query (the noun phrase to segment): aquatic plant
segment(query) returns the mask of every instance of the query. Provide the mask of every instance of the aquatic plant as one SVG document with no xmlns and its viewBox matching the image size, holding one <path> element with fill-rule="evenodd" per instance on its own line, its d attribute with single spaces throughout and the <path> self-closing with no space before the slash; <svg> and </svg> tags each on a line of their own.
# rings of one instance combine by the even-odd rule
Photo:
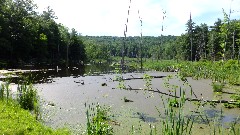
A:
<svg viewBox="0 0 240 135">
<path fill-rule="evenodd" d="M 165 79 L 165 86 L 175 93 L 175 97 L 173 98 L 168 97 L 167 100 L 167 106 L 166 104 L 163 97 L 161 95 L 163 105 L 164 113 L 165 111 L 165 116 L 162 114 L 161 113 L 157 107 L 157 109 L 159 113 L 159 116 L 165 117 L 162 121 L 161 134 L 172 135 L 191 134 L 192 132 L 192 130 L 194 119 L 193 117 L 185 117 L 184 106 L 184 105 L 186 101 L 185 92 L 185 88 L 179 87 L 169 83 L 170 80 L 174 78 L 179 79 L 179 81 L 181 81 L 180 77 L 177 75 L 175 76 L 170 76 Z M 176 94 L 179 89 L 180 94 L 180 98 L 178 100 Z M 182 81 L 184 85 L 182 85 L 187 87 L 189 86 L 186 81 Z M 178 107 L 177 108 L 177 109 L 174 108 Z"/>
<path fill-rule="evenodd" d="M 148 61 L 144 63 L 144 68 L 149 70 L 166 71 L 164 72 L 178 71 L 182 77 L 191 77 L 197 80 L 202 78 L 207 79 L 212 79 L 213 81 L 217 81 L 223 83 L 227 83 L 233 85 L 240 85 L 240 65 L 237 60 L 219 61 L 214 62 L 205 60 L 203 61 L 194 62 L 190 62 L 186 61 L 176 62 L 172 60 L 173 61 L 164 61 L 156 62 Z"/>
<path fill-rule="evenodd" d="M 0 100 L 4 100 L 4 99 L 8 100 L 11 99 L 10 90 L 11 92 L 10 87 L 10 83 L 11 79 L 9 76 L 5 79 L 6 81 L 1 83 L 0 86 Z"/>
<path fill-rule="evenodd" d="M 147 89 L 144 90 L 151 90 L 152 88 L 152 77 L 150 75 L 146 74 L 144 74 L 143 79 L 145 82 L 145 87 L 146 85 Z"/>
<path fill-rule="evenodd" d="M 146 70 L 153 70 L 167 72 L 173 72 L 178 70 L 178 63 L 172 60 L 163 60 L 156 62 L 152 62 L 154 61 L 147 60 L 147 61 L 143 63 L 144 68 L 143 66 L 143 68 Z"/>
<path fill-rule="evenodd" d="M 169 106 L 174 107 L 179 107 L 179 101 L 175 98 L 173 99 L 171 99 L 167 102 L 169 102 Z"/>
<path fill-rule="evenodd" d="M 22 108 L 26 110 L 33 111 L 33 112 L 35 115 L 35 116 L 37 120 L 40 116 L 40 111 L 39 98 L 37 92 L 38 91 L 34 88 L 32 83 L 33 79 L 31 73 L 30 75 L 26 77 L 22 77 L 23 79 L 24 80 L 20 80 L 18 85 L 17 92 L 17 99 L 16 99 L 21 107 Z"/>
<path fill-rule="evenodd" d="M 232 96 L 231 94 L 231 98 L 236 102 L 232 103 L 224 103 L 224 107 L 227 108 L 231 109 L 232 108 L 240 108 L 240 95 L 238 94 L 233 94 Z"/>
<path fill-rule="evenodd" d="M 87 118 L 87 126 L 86 133 L 89 135 L 112 135 L 113 133 L 113 129 L 109 124 L 109 115 L 108 115 L 110 108 L 105 106 L 100 106 L 98 103 L 96 106 L 93 104 L 91 105 L 89 105 L 86 112 Z M 85 102 L 85 107 L 87 107 L 86 103 Z"/>
<path fill-rule="evenodd" d="M 164 107 L 160 109 L 164 109 L 164 114 L 161 112 L 159 108 L 157 108 L 160 117 L 164 119 L 161 120 L 162 123 L 160 129 L 157 130 L 155 126 L 152 130 L 151 128 L 150 134 L 160 134 L 167 134 L 172 135 L 185 134 L 189 134 L 189 135 L 193 133 L 192 130 L 195 121 L 201 120 L 206 121 L 210 128 L 211 133 L 216 134 L 220 134 L 228 132 L 229 134 L 230 130 L 229 131 L 221 126 L 222 125 L 221 121 L 217 120 L 222 117 L 222 114 L 218 116 L 217 114 L 214 118 L 214 123 L 210 122 L 212 118 L 208 118 L 204 111 L 201 111 L 202 106 L 206 106 L 204 105 L 208 104 L 203 101 L 199 100 L 195 100 L 196 105 L 197 105 L 195 109 L 186 116 L 187 111 L 186 113 L 184 110 L 186 101 L 191 101 L 191 99 L 187 98 L 186 97 L 186 89 L 190 88 L 191 96 L 195 96 L 191 86 L 188 82 L 187 79 L 182 76 L 178 75 L 172 76 L 167 76 L 165 79 L 164 85 L 168 90 L 171 93 L 171 92 L 175 93 L 175 94 L 166 94 L 170 96 L 166 99 L 161 95 L 163 106 Z M 169 83 L 171 79 L 177 79 L 184 84 L 180 85 L 182 86 L 177 86 Z M 150 91 L 157 92 L 160 94 L 163 94 L 159 91 L 154 91 L 152 90 Z M 181 95 L 180 96 L 176 95 L 177 92 Z M 236 132 L 240 129 L 233 129 L 237 131 L 233 131 Z M 213 102 L 209 102 L 210 106 Z M 215 126 L 215 125 L 219 125 L 220 126 Z M 195 112 L 197 112 L 197 116 L 196 114 Z M 237 128 L 237 126 L 234 127 Z M 235 105 L 237 104 L 232 104 Z"/>
<path fill-rule="evenodd" d="M 223 86 L 225 86 L 221 83 L 217 82 L 213 82 L 212 84 L 213 90 L 213 92 L 221 92 L 219 93 L 223 92 Z"/>
<path fill-rule="evenodd" d="M 34 89 L 32 84 L 28 85 L 24 83 L 25 84 L 22 84 L 18 85 L 18 94 L 19 92 L 18 101 L 19 103 L 22 108 L 28 110 L 33 110 L 35 108 L 35 104 L 37 104 L 37 94 L 36 89 Z"/>
<path fill-rule="evenodd" d="M 5 82 L 7 83 L 2 83 L 0 87 L 0 99 L 2 100 L 6 98 L 8 101 L 10 92 L 9 86 L 9 82 Z"/>
</svg>

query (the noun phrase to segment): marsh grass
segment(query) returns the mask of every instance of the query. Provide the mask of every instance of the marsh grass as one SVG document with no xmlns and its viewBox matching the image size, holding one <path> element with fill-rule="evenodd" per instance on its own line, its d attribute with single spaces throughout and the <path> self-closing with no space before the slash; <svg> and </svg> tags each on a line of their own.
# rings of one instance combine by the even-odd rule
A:
<svg viewBox="0 0 240 135">
<path fill-rule="evenodd" d="M 240 108 L 240 94 L 233 94 L 232 96 L 231 94 L 231 99 L 232 99 L 236 102 L 234 104 L 228 103 L 224 103 L 224 107 L 227 108 L 231 109 L 232 108 Z"/>
<path fill-rule="evenodd" d="M 227 83 L 231 85 L 240 85 L 240 64 L 236 61 L 238 60 L 218 61 L 214 62 L 205 60 L 203 61 L 194 62 L 182 61 L 176 62 L 178 61 L 168 60 L 163 60 L 158 62 L 146 61 L 144 64 L 144 68 L 149 70 L 153 70 L 167 72 L 173 72 L 178 71 L 182 77 L 191 77 L 197 80 L 202 78 L 207 79 L 211 79 L 218 82 L 223 83 Z"/>
<path fill-rule="evenodd" d="M 2 83 L 0 89 L 0 99 L 2 100 L 7 99 L 7 101 L 10 97 L 10 91 L 9 87 L 10 83 L 8 82 L 4 83 Z"/>
<path fill-rule="evenodd" d="M 153 127 L 150 126 L 151 129 L 149 134 L 174 135 L 192 135 L 195 128 L 194 127 L 197 121 L 204 121 L 208 127 L 209 133 L 214 135 L 219 134 L 226 134 L 235 135 L 239 133 L 240 127 L 239 129 L 239 124 L 237 124 L 237 120 L 233 122 L 229 123 L 231 128 L 227 129 L 223 125 L 227 123 L 222 123 L 223 113 L 221 109 L 220 114 L 216 114 L 213 118 L 211 118 L 204 112 L 204 108 L 203 107 L 207 104 L 211 105 L 211 103 L 207 103 L 203 101 L 194 101 L 193 105 L 195 106 L 193 111 L 189 111 L 192 109 L 186 107 L 190 106 L 185 103 L 190 101 L 186 101 L 186 90 L 189 89 L 192 91 L 192 87 L 191 86 L 187 81 L 187 79 L 183 77 L 178 74 L 178 75 L 166 77 L 165 81 L 165 87 L 169 89 L 170 92 L 174 92 L 175 93 L 175 97 L 168 97 L 166 98 L 161 95 L 159 96 L 162 100 L 163 107 L 160 108 L 164 110 L 164 114 L 159 108 L 156 107 L 157 110 L 161 119 L 161 124 L 156 127 L 157 126 Z M 182 84 L 181 86 L 177 86 L 173 84 L 169 84 L 171 79 L 178 79 Z M 176 93 L 179 93 L 180 97 L 177 98 Z M 239 98 L 236 94 L 235 99 Z M 189 94 L 192 95 L 194 94 Z M 190 104 L 192 103 L 191 101 Z"/>
<path fill-rule="evenodd" d="M 12 98 L 11 96 L 10 83 L 11 79 L 12 78 L 8 77 L 4 80 L 6 80 L 6 82 L 2 82 L 0 88 L 0 100 L 5 100 L 6 98 L 7 101 Z"/>
<path fill-rule="evenodd" d="M 222 93 L 223 91 L 223 87 L 225 86 L 221 83 L 217 82 L 213 82 L 212 84 L 213 90 L 213 92 L 217 92 Z"/>
<path fill-rule="evenodd" d="M 86 102 L 84 106 L 88 108 L 87 109 L 86 113 L 87 117 L 87 125 L 86 134 L 91 135 L 113 135 L 113 129 L 110 125 L 109 122 L 110 118 L 109 114 L 110 108 L 105 106 L 101 106 L 98 104 L 92 104 L 87 107 Z"/>
<path fill-rule="evenodd" d="M 19 81 L 17 89 L 17 99 L 16 99 L 21 107 L 22 108 L 26 110 L 28 110 L 33 113 L 36 119 L 40 119 L 41 117 L 39 101 L 39 97 L 37 91 L 34 87 L 32 82 L 34 79 L 32 75 L 31 74 L 27 76 L 19 76 L 23 79 Z"/>
<path fill-rule="evenodd" d="M 179 91 L 181 96 L 180 97 L 178 100 L 176 97 L 174 98 L 167 97 L 167 105 L 163 97 L 161 95 L 162 102 L 163 104 L 164 114 L 161 113 L 159 109 L 157 109 L 160 117 L 164 117 L 161 122 L 161 134 L 168 135 L 176 135 L 191 134 L 194 120 L 194 117 L 185 117 L 185 115 L 184 106 L 186 101 L 185 98 L 186 93 L 185 92 L 185 88 L 180 87 L 170 84 L 169 81 L 174 78 L 178 78 L 180 82 L 182 80 L 177 76 L 168 76 L 165 83 L 165 86 L 175 93 L 175 97 L 178 90 Z M 188 82 L 183 81 L 184 85 L 182 86 L 190 86 L 186 83 Z"/>
<path fill-rule="evenodd" d="M 177 71 L 178 69 L 178 63 L 172 60 L 163 60 L 156 62 L 150 61 L 152 60 L 147 60 L 147 61 L 143 63 L 144 69 L 147 70 L 153 70 L 166 72 L 170 72 Z"/>
<path fill-rule="evenodd" d="M 144 74 L 143 79 L 145 83 L 145 86 L 148 87 L 144 90 L 152 90 L 152 77 L 150 75 L 146 74 Z"/>
</svg>

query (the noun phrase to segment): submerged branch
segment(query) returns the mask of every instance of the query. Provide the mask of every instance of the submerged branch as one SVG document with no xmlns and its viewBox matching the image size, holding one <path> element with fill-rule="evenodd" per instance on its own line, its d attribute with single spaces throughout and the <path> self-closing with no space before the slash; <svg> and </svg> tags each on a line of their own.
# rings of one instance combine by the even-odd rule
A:
<svg viewBox="0 0 240 135">
<path fill-rule="evenodd" d="M 132 80 L 141 79 L 145 79 L 142 77 L 133 77 L 132 75 L 132 78 L 123 78 L 123 80 Z M 152 78 L 163 78 L 167 76 L 165 76 L 149 76 Z"/>
<path fill-rule="evenodd" d="M 225 103 L 234 104 L 238 104 L 236 101 L 232 100 L 231 101 L 225 100 L 209 100 L 194 98 L 185 98 L 185 100 L 190 101 L 201 101 L 215 103 Z M 176 98 L 183 98 L 181 97 L 176 95 L 170 94 L 172 93 L 167 93 L 163 92 L 158 89 L 157 90 L 149 89 L 151 90 L 147 90 L 147 91 L 159 93 L 165 95 Z M 140 90 L 145 90 L 141 88 L 133 88 L 129 87 L 131 88 L 126 88 L 126 90 L 131 90 L 135 91 Z"/>
</svg>

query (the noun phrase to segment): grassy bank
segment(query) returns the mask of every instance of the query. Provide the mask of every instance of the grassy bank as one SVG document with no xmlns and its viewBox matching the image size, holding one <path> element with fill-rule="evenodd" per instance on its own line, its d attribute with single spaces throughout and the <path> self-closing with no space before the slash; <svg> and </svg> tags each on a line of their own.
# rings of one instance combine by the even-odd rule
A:
<svg viewBox="0 0 240 135">
<path fill-rule="evenodd" d="M 41 112 L 39 108 L 39 100 L 38 95 L 36 90 L 33 86 L 30 79 L 28 78 L 18 84 L 18 86 L 17 93 L 13 93 L 10 88 L 10 81 L 0 84 L 0 134 L 9 135 L 15 135 L 36 134 L 47 134 L 51 135 L 58 134 L 58 135 L 63 134 L 70 134 L 70 132 L 66 129 L 59 129 L 55 130 L 48 127 L 39 121 L 41 118 Z M 11 78 L 7 79 L 8 80 Z"/>
<path fill-rule="evenodd" d="M 65 129 L 60 129 L 54 130 L 48 127 L 43 125 L 42 123 L 35 119 L 35 117 L 27 110 L 22 109 L 18 103 L 15 102 L 17 101 L 11 100 L 0 100 L 0 134 L 8 135 L 19 134 L 42 134 L 61 135 L 65 135 L 69 134 L 69 131 Z"/>
</svg>

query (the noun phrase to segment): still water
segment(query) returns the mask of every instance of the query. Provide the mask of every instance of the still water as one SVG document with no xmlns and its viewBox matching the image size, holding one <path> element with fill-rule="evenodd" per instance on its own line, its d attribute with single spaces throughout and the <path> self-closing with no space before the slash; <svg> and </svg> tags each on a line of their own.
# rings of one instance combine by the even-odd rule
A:
<svg viewBox="0 0 240 135">
<path fill-rule="evenodd" d="M 185 90 L 187 98 L 196 98 L 206 100 L 221 99 L 230 100 L 230 95 L 226 94 L 219 95 L 212 92 L 211 80 L 207 79 L 195 80 L 191 78 L 187 78 L 187 83 L 191 85 L 191 87 L 187 86 L 183 81 L 176 77 L 178 73 L 172 72 L 162 72 L 150 71 L 142 73 L 134 72 L 130 72 L 122 74 L 116 74 L 113 68 L 103 65 L 86 65 L 88 66 L 73 67 L 65 69 L 55 68 L 41 70 L 37 72 L 32 73 L 35 85 L 38 90 L 41 100 L 43 119 L 46 124 L 53 127 L 60 127 L 67 126 L 73 129 L 77 133 L 82 133 L 86 128 L 86 112 L 87 108 L 85 105 L 94 107 L 97 104 L 109 106 L 112 119 L 119 124 L 113 125 L 116 134 L 128 134 L 132 127 L 141 134 L 148 134 L 150 129 L 149 125 L 158 126 L 156 125 L 161 125 L 161 120 L 166 118 L 164 112 L 166 108 L 164 105 L 168 104 L 169 97 L 155 92 L 149 92 L 145 90 L 123 90 L 119 88 L 119 81 L 114 81 L 117 76 L 125 78 L 137 78 L 142 77 L 146 74 L 153 76 L 163 76 L 163 78 L 157 78 L 151 79 L 150 87 L 155 90 L 158 90 L 165 93 L 175 94 L 172 90 L 176 87 L 176 95 L 180 96 L 179 88 Z M 186 102 L 184 106 L 184 114 L 186 118 L 196 118 L 201 114 L 205 119 L 202 117 L 194 120 L 196 134 L 200 132 L 204 132 L 208 133 L 208 126 L 210 123 L 214 125 L 214 121 L 219 121 L 222 127 L 229 128 L 228 123 L 239 121 L 238 118 L 240 113 L 240 109 L 225 109 L 221 104 L 217 104 L 214 106 L 208 104 L 199 106 L 191 102 Z M 147 80 L 141 79 L 131 79 L 123 81 L 125 87 L 135 89 L 147 89 Z M 124 99 L 132 100 L 134 102 L 124 102 Z M 172 79 L 167 80 L 167 76 L 172 75 Z M 192 89 L 194 94 L 190 94 Z"/>
</svg>

